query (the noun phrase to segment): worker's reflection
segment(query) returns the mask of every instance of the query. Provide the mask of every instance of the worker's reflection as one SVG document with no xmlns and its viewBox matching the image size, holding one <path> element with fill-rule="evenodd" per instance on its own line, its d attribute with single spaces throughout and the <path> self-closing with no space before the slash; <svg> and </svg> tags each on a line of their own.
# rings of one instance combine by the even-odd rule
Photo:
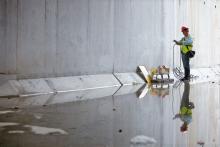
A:
<svg viewBox="0 0 220 147">
<path fill-rule="evenodd" d="M 173 119 L 180 118 L 180 119 L 183 123 L 181 127 L 180 126 L 180 131 L 183 132 L 187 131 L 189 123 L 190 124 L 192 120 L 192 110 L 194 107 L 194 106 L 193 102 L 189 102 L 190 86 L 189 82 L 187 81 L 185 81 L 184 84 L 184 91 L 182 97 L 180 108 L 180 112 L 178 114 L 177 113 Z"/>
</svg>

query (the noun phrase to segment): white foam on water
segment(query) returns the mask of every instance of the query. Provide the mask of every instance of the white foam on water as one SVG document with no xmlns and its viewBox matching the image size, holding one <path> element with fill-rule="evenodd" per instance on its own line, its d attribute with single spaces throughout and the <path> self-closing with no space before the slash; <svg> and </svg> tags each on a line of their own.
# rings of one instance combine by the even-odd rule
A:
<svg viewBox="0 0 220 147">
<path fill-rule="evenodd" d="M 0 115 L 10 113 L 16 112 L 14 111 L 9 110 L 7 111 L 0 111 Z"/>
<path fill-rule="evenodd" d="M 68 134 L 67 132 L 61 129 L 55 128 L 51 128 L 36 126 L 28 125 L 24 125 L 24 127 L 31 128 L 31 131 L 36 134 L 45 135 L 52 133 L 57 133 L 65 135 Z"/>
<path fill-rule="evenodd" d="M 41 114 L 34 114 L 34 117 L 37 119 L 41 119 L 43 115 Z"/>
<path fill-rule="evenodd" d="M 22 134 L 26 131 L 20 130 L 12 130 L 7 132 L 10 134 Z"/>
<path fill-rule="evenodd" d="M 18 123 L 8 122 L 0 122 L 0 127 L 12 126 L 19 125 Z"/>
<path fill-rule="evenodd" d="M 130 142 L 133 144 L 146 144 L 144 145 L 149 144 L 155 144 L 156 142 L 157 141 L 153 138 L 142 135 L 138 135 L 138 136 L 133 137 Z"/>
</svg>

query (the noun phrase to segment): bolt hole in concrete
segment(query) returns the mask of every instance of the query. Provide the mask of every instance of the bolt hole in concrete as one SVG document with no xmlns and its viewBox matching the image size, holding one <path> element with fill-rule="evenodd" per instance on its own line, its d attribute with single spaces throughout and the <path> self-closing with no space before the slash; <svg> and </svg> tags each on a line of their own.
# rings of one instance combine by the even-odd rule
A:
<svg viewBox="0 0 220 147">
<path fill-rule="evenodd" d="M 219 139 L 220 118 L 220 105 L 219 101 L 220 85 L 214 84 L 212 80 L 211 82 L 196 84 L 182 83 L 175 87 L 169 86 L 162 86 L 144 87 L 149 89 L 144 91 L 144 96 L 138 99 L 138 91 L 133 91 L 129 88 L 133 92 L 122 92 L 118 95 L 106 95 L 102 97 L 93 97 L 99 95 L 98 90 L 90 95 L 87 99 L 80 100 L 76 98 L 79 95 L 75 93 L 70 93 L 51 98 L 46 99 L 38 97 L 27 98 L 21 101 L 18 99 L 0 99 L 0 146 L 17 146 L 22 147 L 37 146 L 46 147 L 50 146 L 57 147 L 74 146 L 78 147 L 83 146 L 87 147 L 96 146 L 132 147 L 143 146 L 182 146 L 186 147 L 207 146 L 220 146 Z M 14 104 L 20 109 L 18 110 L 12 109 Z M 189 113 L 181 114 L 186 108 Z M 41 107 L 46 103 L 48 107 Z M 160 95 L 166 95 L 163 99 Z M 85 96 L 86 92 L 80 94 Z M 69 98 L 73 101 L 68 102 Z"/>
<path fill-rule="evenodd" d="M 122 133 L 122 129 L 119 129 L 118 132 L 121 133 Z"/>
<path fill-rule="evenodd" d="M 17 110 L 18 109 L 20 108 L 17 106 L 16 105 L 13 109 Z"/>
</svg>

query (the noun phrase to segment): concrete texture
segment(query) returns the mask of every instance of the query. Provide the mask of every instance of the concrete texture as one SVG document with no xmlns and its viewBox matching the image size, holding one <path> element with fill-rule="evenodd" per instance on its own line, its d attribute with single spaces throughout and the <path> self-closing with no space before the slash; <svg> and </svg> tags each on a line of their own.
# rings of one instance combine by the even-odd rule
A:
<svg viewBox="0 0 220 147">
<path fill-rule="evenodd" d="M 121 86 L 119 90 L 114 94 L 114 96 L 121 95 L 131 94 L 135 93 L 143 86 L 145 85 L 143 84 L 139 84 L 135 85 L 127 85 Z"/>
<path fill-rule="evenodd" d="M 192 59 L 192 64 L 202 67 L 208 66 L 216 64 L 219 64 L 220 60 L 219 58 L 217 58 L 220 54 L 218 50 L 219 46 L 218 44 L 220 37 L 220 15 L 218 12 L 220 1 L 218 0 L 215 1 L 211 0 L 207 0 L 205 1 L 189 1 L 188 5 L 186 6 L 190 9 L 187 13 L 187 21 L 193 33 L 192 34 L 194 37 L 195 46 L 194 47 L 197 52 L 197 55 L 193 61 Z M 202 58 L 206 58 L 208 60 L 202 60 Z M 208 42 L 210 43 L 205 43 Z"/>
<path fill-rule="evenodd" d="M 0 88 L 1 86 L 0 93 L 0 97 L 9 97 L 22 96 L 20 97 L 29 96 L 39 95 L 46 94 L 53 94 L 65 92 L 70 92 L 86 90 L 99 89 L 112 88 L 116 87 L 115 95 L 119 95 L 133 93 L 137 91 L 145 82 L 140 78 L 138 74 L 134 73 L 117 73 L 113 74 L 90 75 L 78 76 L 66 77 L 48 78 L 34 79 L 12 80 L 7 80 L 15 78 L 14 76 L 0 76 L 0 83 L 1 81 Z M 219 69 L 219 66 L 213 66 L 215 67 L 192 69 L 191 74 L 195 77 L 191 79 L 191 83 L 197 83 L 213 81 L 219 81 L 220 77 L 218 73 Z M 171 72 L 170 77 L 177 81 Z"/>
<path fill-rule="evenodd" d="M 44 95 L 40 95 L 24 97 L 19 97 L 11 99 L 3 98 L 0 99 L 0 107 L 3 108 L 7 108 L 5 107 L 12 108 L 19 108 L 17 109 L 25 108 L 44 107 L 51 105 L 59 104 L 70 103 L 78 101 L 83 101 L 111 96 L 120 88 L 118 87 L 109 87 L 111 88 L 97 89 L 85 90 L 70 92 L 64 93 L 50 94 Z"/>
<path fill-rule="evenodd" d="M 11 81 L 7 81 L 5 82 L 0 84 L 0 97 L 10 96 L 11 97 L 18 96 L 20 93 L 20 91 L 14 87 L 13 83 Z"/>
<path fill-rule="evenodd" d="M 1 87 L 0 92 L 0 97 L 1 97 L 22 96 L 20 97 L 29 96 L 47 94 L 65 92 L 69 92 L 86 90 L 97 89 L 111 88 L 116 89 L 112 94 L 118 90 L 121 85 L 119 81 L 111 74 L 105 74 L 101 75 L 90 75 L 84 76 L 66 77 L 48 78 L 34 79 L 14 80 L 5 80 L 3 84 L 3 81 L 0 86 Z"/>
<path fill-rule="evenodd" d="M 6 56 L 7 58 L 6 51 L 7 51 L 6 48 L 6 23 L 7 25 L 6 20 L 7 20 L 6 17 L 7 10 L 6 7 L 6 2 L 5 0 L 1 0 L 0 3 L 0 45 L 1 43 L 0 48 L 0 73 L 4 73 L 2 72 L 6 71 Z"/>
<path fill-rule="evenodd" d="M 201 74 L 203 79 L 207 79 L 211 80 L 216 78 L 216 75 L 211 68 L 199 68 L 198 70 Z"/>
<path fill-rule="evenodd" d="M 218 44 L 220 36 L 220 15 L 217 13 L 219 1 L 206 0 L 205 3 L 201 0 L 99 0 L 17 0 L 1 0 L 0 5 L 0 73 L 18 74 L 18 78 L 38 78 L 60 76 L 75 76 L 93 74 L 112 73 L 135 72 L 137 65 L 145 65 L 149 68 L 160 65 L 172 66 L 172 40 L 181 38 L 180 27 L 184 24 L 188 25 L 195 42 L 194 47 L 197 53 L 195 59 L 192 60 L 192 67 L 205 67 L 220 63 Z M 176 51 L 176 58 L 178 55 L 178 51 Z M 179 61 L 177 57 L 174 61 Z"/>
<path fill-rule="evenodd" d="M 66 103 L 70 102 L 83 101 L 89 100 L 111 96 L 120 88 L 118 87 L 108 87 L 110 88 L 98 89 L 94 89 L 81 91 L 77 91 L 69 93 L 60 93 L 54 96 L 51 100 L 44 104 L 46 105 L 50 105 Z"/>
<path fill-rule="evenodd" d="M 15 97 L 11 99 L 6 98 L 1 98 L 0 101 L 0 107 L 3 108 L 30 108 L 42 106 L 45 107 L 50 105 L 68 103 L 79 101 L 84 101 L 89 100 L 106 97 L 108 96 L 119 95 L 131 94 L 137 92 L 139 88 L 143 85 L 136 85 L 132 86 L 112 87 L 97 89 L 81 90 L 77 91 L 61 93 L 57 93 L 42 95 L 34 95 L 36 96 L 31 95 L 23 97 Z"/>
<path fill-rule="evenodd" d="M 21 88 L 22 86 L 22 91 L 21 95 L 29 95 L 38 93 L 41 94 L 48 94 L 53 92 L 53 90 L 52 90 L 44 79 L 28 79 L 24 80 L 18 80 L 18 82 L 20 85 Z"/>
<path fill-rule="evenodd" d="M 114 73 L 115 77 L 119 80 L 122 85 L 132 85 L 139 84 L 143 84 L 146 82 L 136 73 Z"/>
<path fill-rule="evenodd" d="M 134 94 L 141 97 L 141 93 L 144 87 L 144 84 L 127 84 L 122 83 L 136 83 L 138 78 L 137 79 L 137 74 L 124 73 L 122 74 L 117 74 L 119 78 L 117 79 L 112 75 L 94 75 L 86 76 L 66 77 L 38 79 L 14 80 L 5 80 L 0 87 L 1 107 L 20 108 L 43 106 L 65 103 L 70 102 L 80 101 L 99 98 L 109 96 L 118 96 L 125 95 Z M 196 77 L 189 82 L 194 85 L 196 84 L 209 82 L 212 83 L 218 83 L 220 77 L 213 72 L 218 70 L 219 66 L 209 68 L 205 68 L 193 69 L 191 73 Z M 180 81 L 176 81 L 174 85 L 174 89 L 175 88 L 182 84 Z M 158 88 L 164 84 L 162 83 L 158 85 L 153 85 L 153 89 Z M 154 94 L 159 90 L 153 90 L 151 89 L 149 94 Z M 147 94 L 149 88 L 147 84 L 146 92 Z M 143 93 L 144 97 L 146 94 Z"/>
<path fill-rule="evenodd" d="M 77 91 L 79 90 L 94 89 L 102 88 L 115 87 L 120 87 L 121 85 L 117 79 L 111 74 L 105 74 L 103 75 L 93 75 L 83 76 L 69 77 L 51 78 L 46 79 L 48 83 L 52 86 L 55 91 L 60 92 Z"/>
<path fill-rule="evenodd" d="M 219 76 L 220 74 L 220 66 L 218 65 L 211 67 L 211 69 L 215 74 L 215 75 Z"/>
</svg>

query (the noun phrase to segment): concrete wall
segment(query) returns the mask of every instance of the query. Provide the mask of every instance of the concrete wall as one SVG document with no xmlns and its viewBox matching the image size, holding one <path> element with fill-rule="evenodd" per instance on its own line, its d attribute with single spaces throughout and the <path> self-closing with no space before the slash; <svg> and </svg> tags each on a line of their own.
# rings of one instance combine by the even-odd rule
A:
<svg viewBox="0 0 220 147">
<path fill-rule="evenodd" d="M 193 61 L 193 66 L 207 66 L 213 64 L 219 63 L 219 57 L 220 53 L 216 47 L 220 38 L 216 39 L 216 34 L 220 34 L 219 23 L 217 12 L 218 8 L 213 8 L 214 1 L 206 0 L 206 5 L 202 4 L 204 0 L 36 0 L 1 0 L 0 5 L 0 31 L 0 40 L 1 44 L 0 65 L 0 72 L 17 74 L 21 77 L 42 77 L 55 76 L 78 75 L 135 71 L 138 65 L 143 64 L 149 67 L 156 66 L 160 64 L 172 65 L 172 39 L 181 37 L 181 33 L 179 29 L 182 24 L 188 24 L 192 29 L 192 35 L 195 35 L 195 47 L 198 55 Z M 212 51 L 205 61 L 204 59 L 207 48 Z M 178 57 L 178 50 L 175 55 Z M 203 31 L 204 27 L 208 31 Z M 205 34 L 209 36 L 209 40 Z M 179 61 L 177 57 L 175 61 Z"/>
<path fill-rule="evenodd" d="M 5 71 L 6 67 L 6 46 L 5 42 L 6 42 L 5 38 L 6 34 L 6 1 L 1 0 L 0 3 L 0 73 L 4 71 Z"/>
<path fill-rule="evenodd" d="M 192 1 L 188 1 L 187 9 L 189 10 L 187 13 L 187 21 L 186 21 L 189 25 L 192 31 L 192 34 L 194 38 L 195 46 L 195 50 L 197 51 L 197 55 L 195 59 L 193 60 L 193 64 L 201 67 L 208 66 L 220 63 L 220 57 L 219 59 L 220 53 L 219 49 L 220 33 L 220 15 L 219 11 L 220 5 L 220 1 L 218 0 L 200 0 L 202 1 L 195 0 L 197 1 L 190 0 Z"/>
</svg>

